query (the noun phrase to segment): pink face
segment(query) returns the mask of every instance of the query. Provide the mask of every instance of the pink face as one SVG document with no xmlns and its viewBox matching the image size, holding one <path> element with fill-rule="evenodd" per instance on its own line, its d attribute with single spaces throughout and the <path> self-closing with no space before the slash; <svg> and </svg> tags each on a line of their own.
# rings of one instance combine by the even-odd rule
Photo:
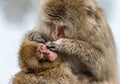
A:
<svg viewBox="0 0 120 84">
<path fill-rule="evenodd" d="M 39 61 L 43 61 L 46 60 L 51 62 L 55 60 L 57 58 L 57 54 L 54 52 L 53 52 L 46 48 L 46 45 L 45 45 L 41 43 L 39 43 L 38 48 L 36 53 L 37 57 L 37 58 Z"/>
<path fill-rule="evenodd" d="M 61 38 L 65 38 L 65 33 L 64 35 L 66 27 L 67 26 L 63 26 L 55 24 L 51 27 L 53 28 L 52 34 L 54 39 L 57 40 Z"/>
</svg>

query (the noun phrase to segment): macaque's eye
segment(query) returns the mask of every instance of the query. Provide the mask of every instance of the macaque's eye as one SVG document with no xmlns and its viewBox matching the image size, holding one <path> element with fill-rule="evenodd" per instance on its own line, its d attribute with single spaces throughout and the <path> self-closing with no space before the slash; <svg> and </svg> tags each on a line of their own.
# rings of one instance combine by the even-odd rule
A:
<svg viewBox="0 0 120 84">
<path fill-rule="evenodd" d="M 45 22 L 45 25 L 49 27 L 53 26 L 52 25 L 52 23 L 50 22 Z"/>
<path fill-rule="evenodd" d="M 93 11 L 91 7 L 89 5 L 88 7 L 87 5 L 86 10 L 87 15 L 92 16 Z"/>
</svg>

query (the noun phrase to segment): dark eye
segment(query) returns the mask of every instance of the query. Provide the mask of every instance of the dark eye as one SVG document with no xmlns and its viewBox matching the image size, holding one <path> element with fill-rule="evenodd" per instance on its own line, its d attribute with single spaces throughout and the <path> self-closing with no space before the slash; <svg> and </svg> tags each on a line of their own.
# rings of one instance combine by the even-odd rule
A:
<svg viewBox="0 0 120 84">
<path fill-rule="evenodd" d="M 93 15 L 93 11 L 91 7 L 89 5 L 88 7 L 87 5 L 86 10 L 87 15 L 92 16 Z"/>
<path fill-rule="evenodd" d="M 53 26 L 52 25 L 52 23 L 50 22 L 45 22 L 45 25 L 49 27 Z"/>
</svg>

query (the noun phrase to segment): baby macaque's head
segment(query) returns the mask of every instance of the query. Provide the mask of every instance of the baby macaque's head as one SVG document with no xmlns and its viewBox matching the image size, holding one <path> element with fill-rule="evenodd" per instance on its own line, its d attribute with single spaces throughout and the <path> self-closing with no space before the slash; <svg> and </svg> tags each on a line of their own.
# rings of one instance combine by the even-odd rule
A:
<svg viewBox="0 0 120 84">
<path fill-rule="evenodd" d="M 48 49 L 47 48 L 45 44 L 33 42 L 26 42 L 24 43 L 23 43 L 21 51 L 20 49 L 19 63 L 23 71 L 30 72 L 42 71 L 45 70 L 53 68 L 56 66 L 57 66 L 62 63 L 63 60 L 54 52 L 53 52 Z"/>
</svg>

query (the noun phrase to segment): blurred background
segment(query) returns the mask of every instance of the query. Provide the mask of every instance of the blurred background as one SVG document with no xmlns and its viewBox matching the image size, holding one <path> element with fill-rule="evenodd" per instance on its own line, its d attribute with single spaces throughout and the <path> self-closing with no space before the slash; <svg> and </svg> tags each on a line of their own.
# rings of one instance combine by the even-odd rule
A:
<svg viewBox="0 0 120 84">
<path fill-rule="evenodd" d="M 26 32 L 34 27 L 36 23 L 38 15 L 38 10 L 39 0 L 0 0 L 0 84 L 11 84 L 11 80 L 15 73 L 16 73 L 20 70 L 18 64 L 18 53 L 19 47 L 22 41 L 23 36 L 25 33 Z M 118 64 L 120 67 L 120 0 L 97 0 L 100 6 L 101 5 L 105 11 L 106 16 L 109 24 L 112 30 L 115 40 L 118 53 Z"/>
</svg>

